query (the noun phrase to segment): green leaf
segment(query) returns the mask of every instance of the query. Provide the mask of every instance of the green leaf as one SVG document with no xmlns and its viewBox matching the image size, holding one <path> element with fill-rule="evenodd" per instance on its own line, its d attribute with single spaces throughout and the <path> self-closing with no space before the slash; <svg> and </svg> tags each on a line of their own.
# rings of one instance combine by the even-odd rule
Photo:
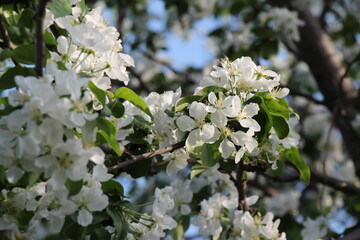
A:
<svg viewBox="0 0 360 240">
<path fill-rule="evenodd" d="M 199 99 L 203 98 L 202 96 L 194 95 L 190 96 L 189 96 L 178 99 L 175 105 L 175 112 L 178 112 L 184 110 L 188 105 L 194 101 L 201 100 Z"/>
<path fill-rule="evenodd" d="M 206 170 L 207 169 L 209 168 L 201 164 L 201 161 L 197 161 L 200 162 L 192 166 L 192 170 L 190 175 L 190 179 L 192 179 L 196 176 L 200 174 Z"/>
<path fill-rule="evenodd" d="M 66 188 L 69 190 L 69 196 L 72 196 L 78 194 L 80 192 L 83 185 L 83 180 L 75 181 L 73 181 L 69 179 L 67 179 L 65 183 Z"/>
<path fill-rule="evenodd" d="M 264 102 L 267 108 L 272 115 L 274 115 L 285 118 L 287 121 L 289 118 L 291 113 L 292 115 L 293 111 L 289 109 L 290 108 L 286 105 L 284 105 L 284 101 L 286 102 L 286 100 L 282 99 L 277 99 L 277 100 L 269 96 L 265 96 L 267 97 L 264 97 Z"/>
<path fill-rule="evenodd" d="M 2 49 L 0 53 L 0 61 L 4 61 L 6 59 L 10 57 L 12 50 L 8 48 L 4 48 L 6 49 Z"/>
<path fill-rule="evenodd" d="M 220 141 L 218 141 L 213 144 L 203 144 L 202 146 L 200 158 L 202 161 L 203 165 L 207 167 L 211 167 L 215 165 L 215 164 L 219 162 L 221 154 L 219 150 L 218 150 L 220 143 Z"/>
<path fill-rule="evenodd" d="M 276 133 L 279 138 L 279 139 L 283 139 L 287 137 L 289 133 L 289 128 L 288 124 L 284 118 L 273 115 L 272 114 L 273 126 Z"/>
<path fill-rule="evenodd" d="M 122 155 L 122 151 L 120 149 L 119 144 L 116 139 L 115 137 L 116 135 L 116 128 L 114 124 L 110 121 L 102 117 L 98 117 L 97 120 L 98 133 L 103 137 L 111 148 L 116 152 L 118 156 L 121 156 Z"/>
<path fill-rule="evenodd" d="M 0 90 L 3 90 L 11 88 L 16 87 L 16 84 L 14 80 L 15 76 L 21 75 L 22 76 L 34 76 L 36 75 L 34 70 L 32 69 L 18 66 L 14 66 L 16 67 L 8 68 L 6 71 L 0 78 Z"/>
<path fill-rule="evenodd" d="M 35 63 L 35 45 L 33 44 L 24 44 L 26 45 L 21 45 L 16 48 L 10 53 L 10 57 L 14 59 L 16 61 L 20 63 L 32 65 Z"/>
<path fill-rule="evenodd" d="M 115 97 L 124 99 L 130 102 L 148 115 L 153 119 L 153 117 L 150 111 L 150 110 L 144 100 L 132 90 L 126 87 L 120 87 L 115 93 Z"/>
<path fill-rule="evenodd" d="M 268 138 L 269 134 L 269 132 L 273 126 L 273 123 L 272 116 L 264 103 L 262 96 L 258 93 L 257 96 L 255 96 L 248 100 L 247 103 L 253 102 L 258 104 L 260 108 L 258 114 L 253 117 L 259 124 L 261 126 L 261 130 L 260 131 L 256 133 L 256 138 L 257 136 L 259 142 L 260 142 Z"/>
<path fill-rule="evenodd" d="M 99 134 L 103 137 L 104 137 L 104 138 L 108 144 L 116 153 L 119 157 L 122 155 L 122 152 L 119 146 L 119 144 L 115 138 L 115 136 L 111 136 L 107 135 L 107 133 L 105 131 L 101 130 L 99 130 Z"/>
<path fill-rule="evenodd" d="M 115 136 L 116 132 L 116 128 L 114 124 L 109 120 L 105 118 L 101 117 L 97 118 L 97 126 L 98 128 L 106 133 L 106 135 L 111 136 Z"/>
<path fill-rule="evenodd" d="M 122 103 L 118 101 L 115 101 L 108 104 L 108 107 L 111 111 L 113 116 L 117 118 L 121 118 L 124 114 L 125 113 L 125 109 Z"/>
<path fill-rule="evenodd" d="M 62 17 L 66 16 L 71 14 L 72 10 L 71 4 L 69 0 L 52 0 L 52 1 L 47 4 L 47 5 L 50 9 L 54 15 L 55 18 Z"/>
<path fill-rule="evenodd" d="M 28 229 L 29 226 L 28 225 L 30 221 L 34 215 L 34 212 L 30 211 L 21 211 L 20 214 L 17 219 L 18 223 L 18 224 L 20 227 L 20 229 L 24 229 L 24 230 Z"/>
<path fill-rule="evenodd" d="M 98 88 L 92 81 L 89 81 L 88 84 L 88 86 L 92 92 L 98 100 L 102 105 L 103 106 L 105 106 L 106 100 L 106 91 L 103 90 Z"/>
<path fill-rule="evenodd" d="M 82 1 L 78 2 L 78 5 L 82 11 L 82 14 L 86 15 L 89 11 L 89 9 L 86 4 L 85 1 L 86 0 L 80 0 Z"/>
<path fill-rule="evenodd" d="M 8 105 L 6 104 L 8 104 L 8 98 L 6 97 L 0 97 L 0 104 Z"/>
<path fill-rule="evenodd" d="M 128 231 L 126 219 L 124 219 L 123 215 L 115 208 L 110 206 L 105 210 L 112 219 L 113 220 L 116 232 L 116 239 L 120 240 L 125 239 L 126 236 Z"/>
<path fill-rule="evenodd" d="M 310 180 L 310 169 L 306 164 L 302 158 L 299 152 L 295 147 L 291 147 L 290 149 L 285 149 L 285 150 L 281 152 L 284 157 L 295 165 L 298 170 L 299 170 L 300 174 L 300 178 L 304 183 L 309 184 Z"/>
<path fill-rule="evenodd" d="M 98 240 L 111 239 L 111 235 L 109 231 L 108 231 L 104 228 L 103 227 L 99 227 L 99 228 L 94 229 L 92 234 L 91 235 L 90 239 L 93 240 Z"/>
<path fill-rule="evenodd" d="M 75 215 L 69 215 L 65 217 L 65 222 L 61 230 L 61 239 L 82 240 L 84 237 L 86 232 L 86 228 L 77 223 Z M 49 238 L 49 240 L 51 239 L 53 238 Z"/>
<path fill-rule="evenodd" d="M 118 182 L 114 180 L 110 179 L 110 180 L 101 183 L 102 187 L 102 190 L 108 194 L 108 195 L 112 196 L 116 196 L 123 197 L 124 195 L 124 190 L 122 185 Z"/>
<path fill-rule="evenodd" d="M 182 240 L 185 232 L 189 226 L 190 221 L 190 217 L 186 216 L 181 216 L 180 219 L 177 220 L 177 224 L 178 223 L 176 228 L 172 230 L 172 235 L 174 236 L 175 240 Z"/>
<path fill-rule="evenodd" d="M 12 59 L 18 62 L 23 64 L 34 65 L 35 63 L 35 49 L 36 49 L 34 44 L 23 44 L 14 49 L 9 55 Z M 44 63 L 46 62 L 46 58 L 47 60 L 50 56 L 49 50 L 45 49 L 45 53 Z"/>
<path fill-rule="evenodd" d="M 47 31 L 45 31 L 44 36 L 44 42 L 46 45 L 50 45 L 55 46 L 57 45 L 57 41 L 51 33 Z"/>
<path fill-rule="evenodd" d="M 18 26 L 23 26 L 32 29 L 35 21 L 34 22 L 35 11 L 29 8 L 27 8 L 22 11 L 18 22 Z"/>
</svg>

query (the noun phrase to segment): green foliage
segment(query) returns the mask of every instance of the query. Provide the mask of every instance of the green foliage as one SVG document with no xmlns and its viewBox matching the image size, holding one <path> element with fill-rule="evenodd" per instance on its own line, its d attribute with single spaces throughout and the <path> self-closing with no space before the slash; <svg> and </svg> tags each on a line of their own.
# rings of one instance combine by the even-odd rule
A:
<svg viewBox="0 0 360 240">
<path fill-rule="evenodd" d="M 108 194 L 106 195 L 113 196 L 124 197 L 124 190 L 122 185 L 118 182 L 114 180 L 110 179 L 110 180 L 101 183 L 102 187 L 102 190 Z"/>
<path fill-rule="evenodd" d="M 16 87 L 15 81 L 14 80 L 15 76 L 35 76 L 35 71 L 32 69 L 24 67 L 19 66 L 15 66 L 15 67 L 8 68 L 2 76 L 1 74 L 0 81 L 0 90 L 4 90 Z"/>
<path fill-rule="evenodd" d="M 193 96 L 188 96 L 178 99 L 175 105 L 175 112 L 183 111 L 188 105 L 195 101 L 197 101 L 203 98 L 202 96 L 196 95 L 191 95 Z"/>
<path fill-rule="evenodd" d="M 35 62 L 35 45 L 33 44 L 25 44 L 19 46 L 10 52 L 9 57 L 10 57 L 16 61 L 23 64 L 33 65 Z"/>
<path fill-rule="evenodd" d="M 67 179 L 65 183 L 66 188 L 69 190 L 69 196 L 73 196 L 79 193 L 81 190 L 84 183 L 83 180 L 75 181 L 73 181 L 69 179 Z"/>
<path fill-rule="evenodd" d="M 221 154 L 218 149 L 220 144 L 220 141 L 218 141 L 213 144 L 204 144 L 200 147 L 199 152 L 200 150 L 200 158 L 204 166 L 208 167 L 212 167 L 213 166 L 217 163 L 219 162 Z"/>
<path fill-rule="evenodd" d="M 103 90 L 98 88 L 92 81 L 89 81 L 88 86 L 97 99 L 102 105 L 103 106 L 105 106 L 106 100 L 106 91 Z"/>
<path fill-rule="evenodd" d="M 121 87 L 115 92 L 114 97 L 124 99 L 130 102 L 152 118 L 153 118 L 152 114 L 151 114 L 150 110 L 144 100 L 132 90 L 126 87 Z"/>
<path fill-rule="evenodd" d="M 273 126 L 276 133 L 279 138 L 279 139 L 283 139 L 287 137 L 289 133 L 290 130 L 288 125 L 285 119 L 284 118 L 273 115 L 272 118 Z"/>
<path fill-rule="evenodd" d="M 288 160 L 293 164 L 294 164 L 299 171 L 300 173 L 300 178 L 305 184 L 309 184 L 310 182 L 310 169 L 306 164 L 302 158 L 298 149 L 294 147 L 289 148 L 291 149 L 284 149 L 281 153 L 284 158 Z"/>
<path fill-rule="evenodd" d="M 104 118 L 104 117 L 101 117 L 97 118 L 97 125 L 99 130 L 98 131 L 98 135 L 101 135 L 106 141 L 111 148 L 116 152 L 119 157 L 120 155 L 121 157 L 122 153 L 120 149 L 119 144 L 116 139 L 115 137 L 116 135 L 116 128 L 114 124 L 110 121 Z"/>
<path fill-rule="evenodd" d="M 204 166 L 201 161 L 198 161 L 198 163 L 192 166 L 191 172 L 190 175 L 190 179 L 191 179 L 205 171 L 205 170 L 209 168 L 205 166 Z"/>
<path fill-rule="evenodd" d="M 115 207 L 109 206 L 106 210 L 107 214 L 111 217 L 114 223 L 115 228 L 116 232 L 116 238 L 114 239 L 120 240 L 125 239 L 126 236 L 128 231 L 128 226 L 126 220 L 120 210 Z"/>
<path fill-rule="evenodd" d="M 71 14 L 72 10 L 71 8 L 71 4 L 69 0 L 52 0 L 52 1 L 47 4 L 47 5 L 53 13 L 55 18 L 67 16 L 67 15 Z"/>
<path fill-rule="evenodd" d="M 111 114 L 115 117 L 117 118 L 121 118 L 124 114 L 125 112 L 125 108 L 121 102 L 117 101 L 114 101 L 108 104 L 108 108 L 111 110 Z"/>
</svg>

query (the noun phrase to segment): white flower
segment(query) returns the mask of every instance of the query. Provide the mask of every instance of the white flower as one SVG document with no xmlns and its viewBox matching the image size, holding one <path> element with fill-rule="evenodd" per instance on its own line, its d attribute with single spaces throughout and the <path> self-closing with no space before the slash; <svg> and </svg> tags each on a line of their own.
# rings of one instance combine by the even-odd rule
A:
<svg viewBox="0 0 360 240">
<path fill-rule="evenodd" d="M 268 12 L 264 12 L 259 15 L 261 16 L 259 16 L 261 20 L 265 21 L 269 18 L 271 20 L 272 28 L 276 31 L 282 34 L 283 37 L 290 41 L 298 41 L 300 40 L 300 36 L 298 28 L 304 25 L 304 22 L 299 19 L 296 11 L 291 11 L 287 8 L 283 8 L 273 7 Z"/>
<path fill-rule="evenodd" d="M 100 211 L 107 207 L 108 203 L 108 197 L 103 193 L 101 189 L 97 188 L 91 188 L 84 186 L 79 193 L 71 198 L 78 206 L 80 209 L 79 214 L 77 220 L 80 225 L 85 226 L 91 224 L 93 217 L 91 212 L 98 211 Z"/>
<path fill-rule="evenodd" d="M 170 176 L 176 173 L 180 170 L 185 168 L 186 167 L 188 163 L 187 161 L 189 158 L 187 151 L 183 148 L 176 150 L 170 154 L 168 156 L 164 157 L 164 161 L 169 160 L 169 162 L 166 168 L 166 173 Z"/>
<path fill-rule="evenodd" d="M 260 109 L 259 105 L 255 103 L 251 103 L 247 104 L 243 107 L 239 98 L 237 98 L 235 102 L 235 107 L 237 110 L 236 116 L 234 116 L 239 122 L 242 127 L 247 128 L 255 132 L 257 132 L 261 130 L 261 128 L 259 124 L 256 120 L 252 119 L 253 116 L 257 115 Z"/>
<path fill-rule="evenodd" d="M 254 133 L 253 131 L 249 129 L 246 133 L 241 131 L 234 132 L 230 132 L 227 137 L 226 136 L 219 146 L 219 150 L 221 153 L 222 157 L 226 159 L 231 156 L 232 153 L 236 150 L 235 145 L 237 146 L 241 146 L 241 147 L 237 152 L 235 156 L 235 163 L 238 163 L 241 159 L 245 153 L 246 151 L 250 153 L 257 147 L 257 142 L 253 137 Z M 230 137 L 231 141 L 227 138 Z"/>
<path fill-rule="evenodd" d="M 284 216 L 287 212 L 292 211 L 296 211 L 299 205 L 299 199 L 301 194 L 299 191 L 295 190 L 288 190 L 283 192 L 276 196 L 271 197 L 266 197 L 264 200 L 265 206 L 267 210 L 273 212 L 278 216 Z"/>
<path fill-rule="evenodd" d="M 211 143 L 217 140 L 219 136 L 219 132 L 217 130 L 214 125 L 205 122 L 205 118 L 207 114 L 206 107 L 203 103 L 193 102 L 189 108 L 189 114 L 191 117 L 184 115 L 180 116 L 176 121 L 177 124 L 180 130 L 185 132 L 187 131 L 191 131 L 188 137 L 188 139 L 203 141 L 209 143 Z"/>
<path fill-rule="evenodd" d="M 304 223 L 303 222 L 304 227 L 301 232 L 302 239 L 305 240 L 311 240 L 325 237 L 327 233 L 326 217 L 321 216 L 315 219 L 307 218 Z"/>
<path fill-rule="evenodd" d="M 153 205 L 153 212 L 155 213 L 164 214 L 169 210 L 173 209 L 174 207 L 174 200 L 172 196 L 173 188 L 169 186 L 166 187 L 162 189 L 156 188 L 155 193 L 155 199 Z"/>
</svg>

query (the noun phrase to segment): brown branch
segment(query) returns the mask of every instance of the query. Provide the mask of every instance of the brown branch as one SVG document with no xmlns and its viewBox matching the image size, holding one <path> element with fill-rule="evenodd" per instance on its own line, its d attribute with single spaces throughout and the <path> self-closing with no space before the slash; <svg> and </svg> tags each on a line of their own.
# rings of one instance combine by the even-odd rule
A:
<svg viewBox="0 0 360 240">
<path fill-rule="evenodd" d="M 236 177 L 237 181 L 236 180 L 235 185 L 238 191 L 238 201 L 239 203 L 238 208 L 239 210 L 248 211 L 249 209 L 249 207 L 246 200 L 246 190 L 247 182 L 248 181 L 244 180 L 244 165 L 242 160 L 241 160 L 238 165 L 238 168 L 236 173 Z"/>
<path fill-rule="evenodd" d="M 342 84 L 344 80 L 348 75 L 352 66 L 358 61 L 360 60 L 360 51 L 351 61 L 347 63 L 347 66 L 344 73 L 341 77 L 339 81 L 339 87 L 342 91 Z"/>
<path fill-rule="evenodd" d="M 196 81 L 190 77 L 188 73 L 179 71 L 177 70 L 171 65 L 167 62 L 157 58 L 153 55 L 152 54 L 147 52 L 143 52 L 144 55 L 151 60 L 152 60 L 162 65 L 167 68 L 175 74 L 179 76 L 180 76 L 184 77 L 187 82 L 191 84 L 197 83 L 196 82 Z"/>
<path fill-rule="evenodd" d="M 184 147 L 185 143 L 186 142 L 181 142 L 164 148 L 153 151 L 135 156 L 132 158 L 118 164 L 119 165 L 112 166 L 108 168 L 108 172 L 112 172 L 112 171 L 124 168 L 135 163 L 140 162 L 153 157 L 159 155 L 170 152 L 172 152 L 182 147 Z"/>
<path fill-rule="evenodd" d="M 320 105 L 322 105 L 326 104 L 322 101 L 320 101 L 314 98 L 310 95 L 302 92 L 294 88 L 288 86 L 284 84 L 282 84 L 279 86 L 283 88 L 285 87 L 289 89 L 290 90 L 290 94 L 295 96 L 299 96 L 305 98 L 310 101 Z"/>
<path fill-rule="evenodd" d="M 331 39 L 323 30 L 317 20 L 312 14 L 309 8 L 304 0 L 295 0 L 291 1 L 285 0 L 268 0 L 274 6 L 288 7 L 297 12 L 299 17 L 306 25 L 299 27 L 300 41 L 295 43 L 298 49 L 301 54 L 300 59 L 307 63 L 315 79 L 320 90 L 324 97 L 324 103 L 334 115 L 335 123 L 341 132 L 348 152 L 353 162 L 356 169 L 356 175 L 360 178 L 360 138 L 355 130 L 350 123 L 350 119 L 355 115 L 355 110 L 360 110 L 360 101 L 358 92 L 354 87 L 351 79 L 345 75 L 346 69 L 342 66 L 342 62 Z"/>
<path fill-rule="evenodd" d="M 36 38 L 35 45 L 36 49 L 35 55 L 36 53 L 35 60 L 35 71 L 37 76 L 42 76 L 43 74 L 43 69 L 44 49 L 44 44 L 43 27 L 43 23 L 45 15 L 45 9 L 46 5 L 49 0 L 40 0 L 37 8 L 35 16 L 36 24 L 36 32 L 35 34 Z"/>
<path fill-rule="evenodd" d="M 3 44 L 2 48 L 5 48 L 14 49 L 14 46 L 11 41 L 7 30 L 6 27 L 6 25 L 3 19 L 3 16 L 0 16 L 0 34 L 2 35 L 3 39 Z M 12 58 L 11 58 L 13 62 L 16 66 L 21 66 L 21 64 L 17 62 L 17 61 Z"/>
<path fill-rule="evenodd" d="M 332 177 L 320 173 L 314 169 L 311 169 L 311 183 L 320 183 L 324 185 L 328 186 L 334 189 L 342 192 L 349 195 L 360 195 L 360 188 L 356 187 L 355 185 L 349 182 L 345 181 Z M 265 177 L 278 182 L 294 182 L 299 180 L 299 174 L 297 173 L 293 175 L 279 176 L 275 177 L 264 174 Z"/>
<path fill-rule="evenodd" d="M 356 187 L 356 186 L 349 182 L 345 181 L 332 177 L 322 174 L 317 171 L 313 169 L 311 171 L 311 181 L 317 182 L 333 188 L 334 189 L 342 192 L 349 195 L 360 195 L 360 188 Z"/>
<path fill-rule="evenodd" d="M 354 230 L 348 233 L 347 233 L 341 238 L 338 240 L 358 240 L 360 235 L 360 228 L 358 228 Z"/>
<path fill-rule="evenodd" d="M 136 70 L 132 68 L 128 68 L 129 72 L 137 78 L 139 82 L 142 89 L 148 93 L 150 93 L 150 90 L 146 85 L 143 80 L 142 76 L 137 72 L 136 71 Z"/>
</svg>

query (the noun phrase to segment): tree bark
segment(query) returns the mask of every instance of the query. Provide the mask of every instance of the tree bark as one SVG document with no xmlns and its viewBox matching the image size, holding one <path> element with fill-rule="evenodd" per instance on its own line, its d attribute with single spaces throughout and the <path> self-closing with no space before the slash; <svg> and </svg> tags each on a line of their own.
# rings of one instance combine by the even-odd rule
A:
<svg viewBox="0 0 360 240">
<path fill-rule="evenodd" d="M 359 103 L 358 92 L 353 86 L 352 79 L 346 76 L 346 70 L 342 65 L 340 56 L 337 53 L 334 45 L 329 36 L 324 32 L 316 18 L 313 16 L 304 0 L 271 0 L 269 1 L 273 6 L 286 7 L 297 12 L 299 17 L 306 25 L 299 27 L 300 41 L 294 43 L 297 49 L 299 59 L 307 63 L 311 72 L 315 79 L 320 90 L 324 97 L 324 103 L 333 114 L 334 120 L 342 135 L 349 155 L 354 163 L 356 171 L 356 175 L 360 178 L 360 138 L 351 124 L 351 119 L 354 115 L 354 111 L 360 110 Z"/>
</svg>

